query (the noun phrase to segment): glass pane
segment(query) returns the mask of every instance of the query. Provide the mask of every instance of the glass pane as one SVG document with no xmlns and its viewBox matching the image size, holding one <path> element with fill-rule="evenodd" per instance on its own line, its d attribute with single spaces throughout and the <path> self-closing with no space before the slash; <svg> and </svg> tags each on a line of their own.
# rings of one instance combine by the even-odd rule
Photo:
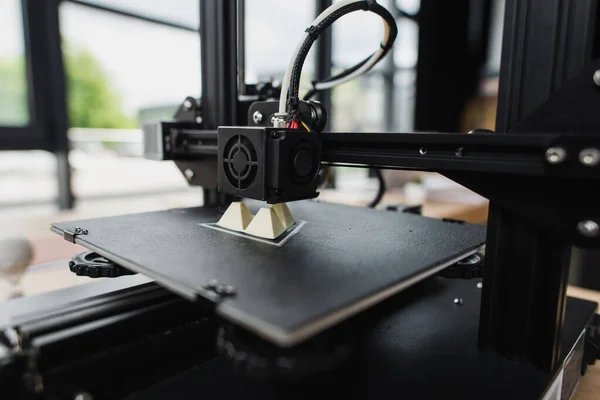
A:
<svg viewBox="0 0 600 400">
<path fill-rule="evenodd" d="M 379 131 L 384 131 L 383 110 L 384 110 L 383 103 L 384 82 L 382 76 L 379 74 L 372 73 L 341 85 L 334 89 L 332 95 L 332 102 L 334 106 L 332 112 L 330 129 L 337 131 L 348 132 L 354 131 L 358 132 Z"/>
<path fill-rule="evenodd" d="M 416 69 L 401 69 L 396 72 L 394 83 L 394 107 L 396 111 L 394 114 L 394 131 L 399 132 L 410 132 L 414 131 L 414 116 L 416 89 L 416 78 L 417 76 Z"/>
<path fill-rule="evenodd" d="M 379 49 L 384 33 L 384 24 L 382 18 L 375 14 L 358 11 L 343 16 L 332 25 L 333 33 L 333 65 L 341 70 L 351 67 Z M 374 69 L 376 70 L 382 68 L 382 63 L 379 63 Z M 387 7 L 386 1 L 382 1 L 381 4 Z M 341 1 L 337 0 L 334 3 Z"/>
<path fill-rule="evenodd" d="M 499 75 L 502 42 L 504 18 L 505 0 L 494 0 L 492 4 L 492 14 L 489 35 L 490 33 L 488 52 L 488 58 L 485 70 L 488 75 Z"/>
<path fill-rule="evenodd" d="M 384 112 L 386 108 L 384 103 L 386 88 L 382 74 L 376 73 L 371 73 L 362 77 L 339 86 L 334 89 L 332 99 L 334 106 L 332 111 L 331 124 L 330 128 L 336 131 L 377 132 L 387 131 Z M 398 69 L 395 73 L 392 97 L 393 105 L 392 126 L 391 131 L 398 132 L 411 132 L 413 128 L 416 75 L 416 69 Z"/>
<path fill-rule="evenodd" d="M 64 2 L 60 9 L 61 28 L 67 77 L 70 126 L 86 128 L 131 128 L 138 127 L 141 112 L 160 118 L 165 116 L 148 110 L 164 110 L 166 106 L 174 111 L 186 96 L 200 97 L 200 51 L 199 34 L 125 17 L 75 4 Z"/>
<path fill-rule="evenodd" d="M 418 44 L 419 26 L 415 21 L 405 18 L 401 18 L 397 20 L 398 32 L 398 36 L 394 45 L 394 59 L 396 67 L 405 68 L 411 68 L 416 67 L 418 56 Z"/>
<path fill-rule="evenodd" d="M 420 0 L 396 0 L 396 5 L 400 10 L 413 15 L 418 13 L 420 9 Z"/>
<path fill-rule="evenodd" d="M 303 36 L 306 29 L 315 18 L 315 0 L 298 0 L 292 1 L 270 0 L 247 0 L 245 5 L 246 19 L 246 50 L 246 82 L 251 83 L 273 79 L 281 80 L 289 63 L 292 53 Z M 306 60 L 303 69 L 302 82 L 310 82 L 314 69 L 314 45 Z"/>
<path fill-rule="evenodd" d="M 171 0 L 167 1 L 163 0 L 84 0 L 85 2 L 102 6 L 139 15 L 183 25 L 197 29 L 199 26 L 199 0 Z"/>
<path fill-rule="evenodd" d="M 21 0 L 0 0 L 0 126 L 22 126 L 29 124 L 29 117 L 24 42 L 21 6 Z"/>
</svg>

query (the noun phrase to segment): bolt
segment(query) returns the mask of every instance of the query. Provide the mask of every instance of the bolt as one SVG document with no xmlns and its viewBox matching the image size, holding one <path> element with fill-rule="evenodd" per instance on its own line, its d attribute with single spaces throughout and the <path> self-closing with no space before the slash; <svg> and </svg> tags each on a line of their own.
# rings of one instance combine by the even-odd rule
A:
<svg viewBox="0 0 600 400">
<path fill-rule="evenodd" d="M 589 167 L 594 167 L 600 163 L 600 151 L 595 148 L 588 148 L 581 151 L 579 155 L 579 159 L 582 164 Z"/>
<path fill-rule="evenodd" d="M 255 111 L 253 115 L 253 120 L 256 125 L 259 125 L 263 120 L 263 114 L 259 111 Z"/>
<path fill-rule="evenodd" d="M 184 175 L 188 181 L 192 181 L 195 176 L 195 175 L 194 171 L 190 169 L 186 169 L 184 172 Z"/>
<path fill-rule="evenodd" d="M 483 288 L 483 284 L 480 282 L 478 283 L 476 284 L 478 285 L 476 285 L 478 289 L 482 289 Z"/>
<path fill-rule="evenodd" d="M 201 116 L 197 116 L 195 120 L 197 124 L 201 124 L 203 122 L 203 118 Z"/>
<path fill-rule="evenodd" d="M 285 117 L 281 116 L 275 116 L 274 119 L 273 123 L 273 127 L 278 128 L 285 128 L 286 124 L 286 120 Z"/>
<path fill-rule="evenodd" d="M 419 151 L 420 154 L 423 155 L 427 154 L 427 149 L 425 147 L 421 147 Z"/>
<path fill-rule="evenodd" d="M 594 83 L 598 86 L 600 86 L 600 70 L 596 70 L 594 73 L 593 78 Z"/>
<path fill-rule="evenodd" d="M 465 148 L 461 147 L 456 150 L 455 155 L 458 157 L 463 157 L 464 155 L 464 149 Z"/>
<path fill-rule="evenodd" d="M 600 233 L 600 227 L 597 222 L 591 220 L 587 220 L 579 223 L 577 228 L 580 234 L 588 238 L 597 238 Z"/>
<path fill-rule="evenodd" d="M 547 150 L 545 155 L 547 160 L 550 164 L 554 164 L 554 165 L 562 163 L 566 158 L 567 152 L 566 154 L 566 150 L 560 147 L 552 147 Z"/>
<path fill-rule="evenodd" d="M 462 305 L 464 304 L 464 300 L 461 298 L 455 298 L 454 300 L 454 304 L 458 305 Z"/>
<path fill-rule="evenodd" d="M 184 108 L 187 110 L 191 109 L 193 105 L 191 101 L 187 99 L 186 99 L 183 104 Z"/>
</svg>

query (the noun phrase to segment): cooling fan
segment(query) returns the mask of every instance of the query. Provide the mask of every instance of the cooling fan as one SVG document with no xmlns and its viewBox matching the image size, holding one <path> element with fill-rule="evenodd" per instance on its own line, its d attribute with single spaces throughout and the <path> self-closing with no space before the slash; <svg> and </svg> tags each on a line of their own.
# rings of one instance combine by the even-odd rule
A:
<svg viewBox="0 0 600 400">
<path fill-rule="evenodd" d="M 230 184 L 239 190 L 247 189 L 255 180 L 258 167 L 258 162 L 255 148 L 251 141 L 246 136 L 238 135 L 229 139 L 224 149 L 223 168 L 226 176 Z"/>
<path fill-rule="evenodd" d="M 264 172 L 265 165 L 264 154 L 264 146 L 266 133 L 261 129 L 237 128 L 230 128 L 224 127 L 219 129 L 218 144 L 218 184 L 219 190 L 241 197 L 247 197 L 263 199 L 265 187 Z"/>
</svg>

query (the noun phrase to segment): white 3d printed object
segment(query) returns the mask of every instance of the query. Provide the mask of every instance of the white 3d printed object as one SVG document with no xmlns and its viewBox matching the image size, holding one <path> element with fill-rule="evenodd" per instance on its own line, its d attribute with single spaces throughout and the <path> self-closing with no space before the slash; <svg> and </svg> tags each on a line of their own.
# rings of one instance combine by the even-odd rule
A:
<svg viewBox="0 0 600 400">
<path fill-rule="evenodd" d="M 276 239 L 294 225 L 295 220 L 288 206 L 284 203 L 274 205 L 270 208 L 261 208 L 254 218 L 244 203 L 238 202 L 233 202 L 226 211 L 217 224 L 217 225 L 228 229 L 245 233 L 257 237 L 269 239 Z"/>
</svg>

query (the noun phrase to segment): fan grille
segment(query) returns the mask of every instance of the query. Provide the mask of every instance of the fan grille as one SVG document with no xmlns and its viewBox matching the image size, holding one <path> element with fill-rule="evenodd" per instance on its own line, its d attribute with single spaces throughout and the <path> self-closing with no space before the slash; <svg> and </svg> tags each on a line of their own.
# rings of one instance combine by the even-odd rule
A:
<svg viewBox="0 0 600 400">
<path fill-rule="evenodd" d="M 258 162 L 256 152 L 252 143 L 248 138 L 241 135 L 236 135 L 229 140 L 226 145 L 223 153 L 224 157 L 223 162 L 224 171 L 230 184 L 240 190 L 248 188 L 253 182 L 256 176 L 258 167 Z"/>
</svg>

